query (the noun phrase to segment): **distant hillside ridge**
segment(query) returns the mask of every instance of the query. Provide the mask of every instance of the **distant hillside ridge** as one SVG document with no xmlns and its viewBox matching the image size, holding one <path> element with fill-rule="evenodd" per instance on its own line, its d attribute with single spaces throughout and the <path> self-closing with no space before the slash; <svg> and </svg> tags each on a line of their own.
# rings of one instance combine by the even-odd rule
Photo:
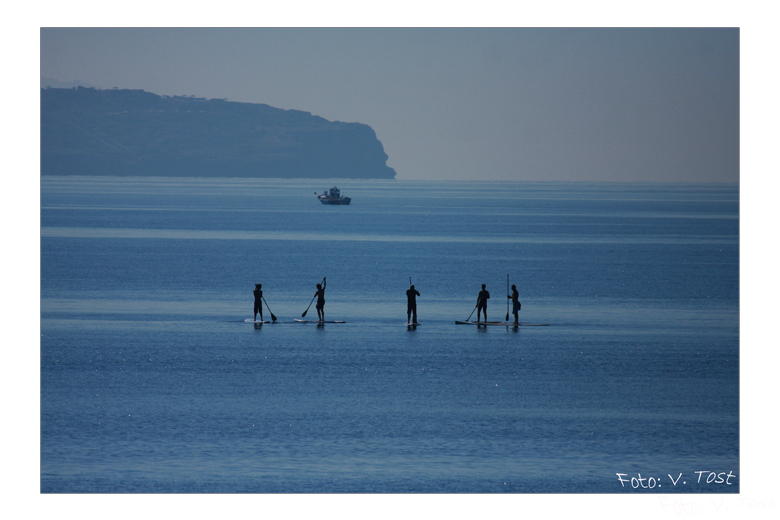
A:
<svg viewBox="0 0 780 520">
<path fill-rule="evenodd" d="M 162 96 L 140 90 L 78 88 L 41 88 L 41 175 L 92 175 L 226 177 L 330 178 L 393 179 L 397 173 L 386 164 L 388 156 L 372 128 L 366 124 L 333 122 L 307 112 L 274 108 L 268 105 L 184 96 Z"/>
</svg>

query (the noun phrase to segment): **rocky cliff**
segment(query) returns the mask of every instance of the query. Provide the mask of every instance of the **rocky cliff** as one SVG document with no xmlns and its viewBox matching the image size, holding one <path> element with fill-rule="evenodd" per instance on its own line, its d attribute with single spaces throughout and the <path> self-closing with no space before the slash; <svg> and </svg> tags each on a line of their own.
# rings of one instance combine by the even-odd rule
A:
<svg viewBox="0 0 780 520">
<path fill-rule="evenodd" d="M 386 165 L 387 156 L 373 129 L 365 124 L 332 122 L 306 112 L 274 108 L 267 105 L 180 96 L 160 96 L 140 90 L 103 90 L 80 87 L 71 89 L 47 88 L 41 90 L 41 175 L 105 175 L 318 178 L 395 178 L 395 171 Z"/>
</svg>

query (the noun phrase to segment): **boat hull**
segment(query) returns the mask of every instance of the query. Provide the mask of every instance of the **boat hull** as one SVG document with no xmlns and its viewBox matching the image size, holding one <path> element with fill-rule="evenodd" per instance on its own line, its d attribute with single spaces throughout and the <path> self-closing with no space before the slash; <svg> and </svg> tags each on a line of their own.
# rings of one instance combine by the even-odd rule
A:
<svg viewBox="0 0 780 520">
<path fill-rule="evenodd" d="M 348 197 L 344 197 L 344 198 L 333 200 L 334 199 L 319 198 L 320 202 L 325 205 L 349 205 L 351 201 L 352 200 Z"/>
</svg>

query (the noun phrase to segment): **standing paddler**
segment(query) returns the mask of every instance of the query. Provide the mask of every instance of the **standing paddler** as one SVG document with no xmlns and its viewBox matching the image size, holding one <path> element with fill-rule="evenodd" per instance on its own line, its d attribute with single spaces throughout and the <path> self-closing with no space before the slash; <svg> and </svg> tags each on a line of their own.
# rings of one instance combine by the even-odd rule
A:
<svg viewBox="0 0 780 520">
<path fill-rule="evenodd" d="M 324 295 L 326 284 L 326 278 L 323 278 L 323 284 L 317 284 L 317 290 L 315 293 L 317 300 L 316 309 L 318 314 L 318 318 L 320 322 L 324 322 L 324 309 L 325 299 Z"/>
<path fill-rule="evenodd" d="M 417 318 L 416 296 L 420 296 L 420 292 L 416 290 L 414 285 L 410 285 L 410 289 L 406 291 L 408 301 L 407 310 L 407 324 L 410 324 L 410 319 L 413 315 L 413 319 L 412 323 L 416 325 L 418 323 Z"/>
<path fill-rule="evenodd" d="M 490 294 L 486 289 L 486 285 L 482 283 L 482 290 L 478 293 L 477 307 L 477 311 L 478 317 L 477 322 L 479 322 L 480 314 L 481 310 L 484 314 L 485 323 L 487 321 L 487 300 L 490 299 Z"/>
<path fill-rule="evenodd" d="M 254 296 L 254 321 L 257 321 L 257 315 L 259 312 L 262 321 L 263 321 L 262 306 L 263 293 L 262 290 L 262 284 L 255 284 L 255 288 L 253 292 Z"/>
<path fill-rule="evenodd" d="M 507 298 L 512 300 L 512 312 L 514 316 L 514 323 L 515 325 L 519 324 L 518 312 L 521 308 L 521 305 L 519 301 L 519 294 L 514 283 L 511 287 L 512 291 L 510 295 L 507 295 Z"/>
</svg>

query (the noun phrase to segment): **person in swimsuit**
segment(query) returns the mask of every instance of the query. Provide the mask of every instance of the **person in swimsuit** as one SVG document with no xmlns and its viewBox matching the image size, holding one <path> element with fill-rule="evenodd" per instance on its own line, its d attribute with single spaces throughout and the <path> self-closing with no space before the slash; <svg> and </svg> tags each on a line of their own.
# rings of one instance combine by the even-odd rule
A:
<svg viewBox="0 0 780 520">
<path fill-rule="evenodd" d="M 477 322 L 479 322 L 480 314 L 481 310 L 484 314 L 485 323 L 487 321 L 487 301 L 490 297 L 489 293 L 486 289 L 486 285 L 482 283 L 482 290 L 478 293 L 477 309 L 478 317 Z"/>
<path fill-rule="evenodd" d="M 518 311 L 521 309 L 521 305 L 518 299 L 519 298 L 519 294 L 517 290 L 515 285 L 511 286 L 512 291 L 512 295 L 507 295 L 508 299 L 512 299 L 512 312 L 514 316 L 514 324 L 518 324 Z"/>
<path fill-rule="evenodd" d="M 262 284 L 255 284 L 255 288 L 253 292 L 254 296 L 254 321 L 257 321 L 257 315 L 259 312 L 262 321 L 263 321 L 262 308 L 262 299 L 263 295 L 262 288 Z"/>
<path fill-rule="evenodd" d="M 414 285 L 411 285 L 409 290 L 406 291 L 408 301 L 407 310 L 407 324 L 411 323 L 410 322 L 410 318 L 413 314 L 413 319 L 412 323 L 417 324 L 417 317 L 416 296 L 420 296 L 420 293 L 415 289 Z"/>
<path fill-rule="evenodd" d="M 317 284 L 317 291 L 314 293 L 317 297 L 316 311 L 317 309 L 318 318 L 320 322 L 324 322 L 324 308 L 325 300 L 324 295 L 326 284 L 326 278 L 323 279 L 323 284 Z"/>
</svg>

